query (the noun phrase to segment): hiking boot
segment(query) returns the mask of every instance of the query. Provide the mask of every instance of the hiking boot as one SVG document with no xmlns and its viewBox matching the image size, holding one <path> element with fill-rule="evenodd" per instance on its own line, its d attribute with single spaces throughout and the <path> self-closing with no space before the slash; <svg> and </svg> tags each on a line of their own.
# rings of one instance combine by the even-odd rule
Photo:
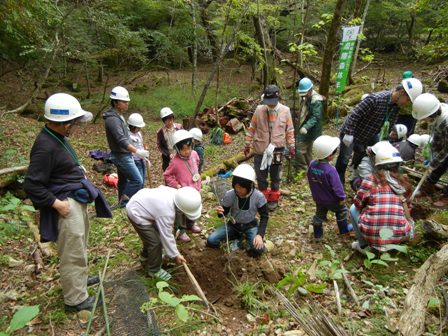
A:
<svg viewBox="0 0 448 336">
<path fill-rule="evenodd" d="M 155 272 L 152 272 L 148 271 L 148 275 L 153 278 L 155 278 L 166 281 L 169 281 L 171 278 L 172 277 L 170 273 L 165 270 L 161 268 L 160 269 L 160 270 L 154 273 Z"/>
<path fill-rule="evenodd" d="M 351 247 L 352 249 L 357 251 L 362 254 L 365 255 L 369 248 L 368 246 L 362 247 L 360 245 L 358 241 L 354 241 L 353 243 L 352 241 Z"/>
<path fill-rule="evenodd" d="M 72 306 L 65 304 L 64 307 L 66 312 L 79 312 L 83 310 L 91 311 L 93 308 L 95 300 L 95 296 L 89 296 L 87 299 L 77 305 Z M 98 306 L 102 305 L 102 299 L 100 295 L 97 305 Z"/>
<path fill-rule="evenodd" d="M 194 233 L 200 233 L 202 232 L 202 228 L 197 224 L 195 223 L 191 226 L 190 230 Z"/>
<path fill-rule="evenodd" d="M 180 234 L 177 239 L 180 241 L 185 242 L 190 242 L 191 240 L 191 238 L 184 232 Z"/>
<path fill-rule="evenodd" d="M 313 225 L 313 234 L 315 239 L 319 239 L 322 238 L 323 234 L 323 226 L 321 225 Z"/>
<path fill-rule="evenodd" d="M 342 220 L 344 221 L 337 222 L 338 230 L 339 228 L 339 233 L 340 235 L 344 235 L 353 231 L 353 227 L 352 224 L 348 224 L 346 219 Z"/>
<path fill-rule="evenodd" d="M 87 286 L 91 286 L 99 283 L 100 281 L 100 280 L 99 276 L 88 276 L 87 281 Z"/>
</svg>

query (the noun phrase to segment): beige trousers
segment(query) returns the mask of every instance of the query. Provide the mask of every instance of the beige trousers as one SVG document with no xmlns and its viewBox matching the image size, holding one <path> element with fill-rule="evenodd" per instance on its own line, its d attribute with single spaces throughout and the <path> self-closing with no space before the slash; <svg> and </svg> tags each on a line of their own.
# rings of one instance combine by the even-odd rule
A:
<svg viewBox="0 0 448 336">
<path fill-rule="evenodd" d="M 87 212 L 87 205 L 78 202 L 68 197 L 70 208 L 70 214 L 66 217 L 59 216 L 58 227 L 58 235 L 57 246 L 60 263 L 59 268 L 61 285 L 65 304 L 72 306 L 76 305 L 84 301 L 88 297 L 87 288 L 88 265 L 87 248 L 88 243 L 89 223 Z"/>
<path fill-rule="evenodd" d="M 297 153 L 297 158 L 298 168 L 306 170 L 308 167 L 312 159 L 312 153 L 313 141 L 301 141 L 296 144 L 298 150 Z"/>
</svg>

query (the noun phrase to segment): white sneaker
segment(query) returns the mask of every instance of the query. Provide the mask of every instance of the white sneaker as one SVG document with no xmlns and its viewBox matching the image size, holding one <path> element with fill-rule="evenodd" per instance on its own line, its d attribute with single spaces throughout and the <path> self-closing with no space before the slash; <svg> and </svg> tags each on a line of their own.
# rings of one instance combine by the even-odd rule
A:
<svg viewBox="0 0 448 336">
<path fill-rule="evenodd" d="M 366 250 L 367 252 L 368 248 L 369 247 L 361 248 L 361 246 L 360 246 L 358 241 L 354 241 L 353 243 L 352 241 L 351 247 L 352 249 L 357 251 L 364 255 L 366 255 Z"/>
</svg>

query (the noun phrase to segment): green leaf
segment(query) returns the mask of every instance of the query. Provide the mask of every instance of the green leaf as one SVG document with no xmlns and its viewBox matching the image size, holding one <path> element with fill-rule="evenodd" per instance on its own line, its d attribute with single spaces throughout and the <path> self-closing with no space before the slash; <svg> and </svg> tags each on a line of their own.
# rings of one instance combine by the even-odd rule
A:
<svg viewBox="0 0 448 336">
<path fill-rule="evenodd" d="M 371 252 L 367 251 L 366 252 L 366 256 L 368 260 L 371 260 L 375 258 L 375 254 Z"/>
<path fill-rule="evenodd" d="M 392 230 L 388 228 L 382 228 L 379 233 L 380 237 L 384 240 L 386 240 L 392 237 L 394 234 Z"/>
<path fill-rule="evenodd" d="M 32 206 L 28 205 L 24 205 L 20 208 L 25 211 L 36 212 L 35 208 Z"/>
<path fill-rule="evenodd" d="M 177 306 L 180 303 L 180 299 L 177 298 L 172 295 L 172 294 L 162 291 L 163 292 L 159 292 L 159 296 L 160 300 L 164 302 L 173 307 Z"/>
<path fill-rule="evenodd" d="M 438 308 L 441 304 L 440 300 L 436 297 L 430 297 L 430 298 L 428 302 L 427 308 L 430 309 Z"/>
<path fill-rule="evenodd" d="M 181 302 L 194 301 L 201 301 L 201 300 L 198 296 L 194 295 L 183 295 L 180 300 Z"/>
<path fill-rule="evenodd" d="M 384 247 L 390 250 L 396 250 L 405 254 L 409 253 L 408 252 L 408 247 L 404 245 L 390 244 L 385 244 Z"/>
<path fill-rule="evenodd" d="M 276 289 L 280 289 L 282 288 L 287 284 L 292 281 L 292 274 L 287 274 L 283 279 L 279 281 L 276 287 L 278 288 Z"/>
<path fill-rule="evenodd" d="M 367 300 L 363 302 L 362 307 L 365 311 L 366 310 L 370 308 L 370 304 L 369 300 Z"/>
<path fill-rule="evenodd" d="M 160 281 L 156 283 L 156 286 L 159 291 L 163 289 L 164 288 L 170 287 L 168 286 L 170 285 L 166 282 L 164 281 Z"/>
<path fill-rule="evenodd" d="M 0 336 L 9 336 L 4 332 L 0 332 Z"/>
<path fill-rule="evenodd" d="M 364 259 L 364 265 L 366 269 L 370 269 L 370 268 L 372 264 L 371 260 L 369 259 Z"/>
<path fill-rule="evenodd" d="M 327 260 L 323 260 L 319 262 L 319 266 L 326 266 L 331 264 L 331 262 Z"/>
<path fill-rule="evenodd" d="M 310 292 L 318 294 L 322 294 L 324 291 L 326 287 L 326 284 L 324 283 L 320 284 L 306 284 L 304 287 Z"/>
<path fill-rule="evenodd" d="M 176 314 L 179 320 L 183 321 L 181 322 L 185 322 L 187 321 L 189 317 L 187 309 L 181 304 L 178 304 L 176 307 Z"/>
<path fill-rule="evenodd" d="M 372 263 L 373 264 L 377 264 L 382 265 L 386 267 L 390 266 L 385 262 L 385 261 L 377 259 L 371 261 Z"/>
<path fill-rule="evenodd" d="M 14 315 L 10 323 L 10 331 L 11 333 L 24 327 L 28 322 L 32 320 L 38 315 L 39 311 L 39 307 L 40 306 L 37 305 L 33 306 L 29 306 L 21 307 Z"/>
<path fill-rule="evenodd" d="M 380 258 L 381 260 L 388 261 L 398 261 L 398 258 L 395 258 L 391 257 L 389 253 L 383 253 Z"/>
</svg>

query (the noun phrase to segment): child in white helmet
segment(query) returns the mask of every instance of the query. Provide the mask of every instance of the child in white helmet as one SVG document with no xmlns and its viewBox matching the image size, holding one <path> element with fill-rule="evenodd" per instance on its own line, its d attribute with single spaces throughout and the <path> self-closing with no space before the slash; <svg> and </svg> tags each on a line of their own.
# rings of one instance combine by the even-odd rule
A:
<svg viewBox="0 0 448 336">
<path fill-rule="evenodd" d="M 268 221 L 269 215 L 266 198 L 259 190 L 255 189 L 254 184 L 256 177 L 255 171 L 249 164 L 240 164 L 233 172 L 232 189 L 226 192 L 217 210 L 220 217 L 227 216 L 225 224 L 218 227 L 207 239 L 207 245 L 210 247 L 218 248 L 222 242 L 229 240 L 240 239 L 245 235 L 248 247 L 247 253 L 253 257 L 259 257 L 264 251 L 264 243 L 263 241 Z M 260 216 L 260 221 L 256 220 L 257 212 Z"/>
<path fill-rule="evenodd" d="M 172 109 L 168 107 L 163 107 L 160 112 L 160 116 L 164 125 L 164 126 L 159 129 L 157 133 L 157 146 L 162 155 L 162 170 L 165 171 L 169 164 L 172 156 L 176 154 L 174 148 L 173 137 L 174 133 L 178 130 L 183 129 L 182 125 L 174 122 L 175 118 Z"/>
<path fill-rule="evenodd" d="M 389 141 L 394 147 L 398 148 L 400 143 L 405 141 L 407 132 L 408 131 L 407 127 L 403 124 L 395 124 L 392 128 L 389 134 Z"/>
<path fill-rule="evenodd" d="M 340 143 L 340 139 L 336 137 L 332 137 L 327 135 L 321 135 L 313 142 L 313 153 L 315 160 L 312 160 L 307 171 L 307 176 L 311 192 L 316 205 L 316 212 L 313 218 L 313 223 L 314 239 L 320 239 L 323 235 L 323 223 L 326 219 L 328 211 L 334 212 L 336 216 L 337 224 L 340 234 L 345 234 L 353 230 L 351 226 L 347 224 L 347 209 L 344 202 L 346 197 L 343 186 L 340 180 L 337 172 L 334 166 L 330 163 L 335 156 Z"/>
<path fill-rule="evenodd" d="M 188 131 L 184 130 L 179 130 L 174 133 L 173 139 L 174 147 L 177 153 L 173 157 L 163 175 L 166 185 L 177 189 L 188 186 L 200 191 L 201 187 L 201 177 L 199 173 L 199 155 L 191 148 L 193 136 Z M 200 226 L 187 218 L 178 226 L 191 230 L 194 233 L 200 233 L 202 230 Z M 178 239 L 185 242 L 189 242 L 191 240 L 184 230 L 182 229 Z"/>
<path fill-rule="evenodd" d="M 199 173 L 202 173 L 203 164 L 204 164 L 205 149 L 203 143 L 203 135 L 202 131 L 198 128 L 193 128 L 188 132 L 190 132 L 193 138 L 192 145 L 192 149 L 197 152 L 198 155 L 200 160 L 199 163 Z"/>
<path fill-rule="evenodd" d="M 139 113 L 132 113 L 128 118 L 127 123 L 130 131 L 129 135 L 131 142 L 134 147 L 138 149 L 142 149 L 146 150 L 141 132 L 141 130 L 145 125 L 143 118 Z M 140 173 L 142 177 L 143 183 L 142 188 L 145 180 L 145 170 L 147 162 L 141 157 L 133 153 L 133 158 L 136 166 Z"/>
</svg>

